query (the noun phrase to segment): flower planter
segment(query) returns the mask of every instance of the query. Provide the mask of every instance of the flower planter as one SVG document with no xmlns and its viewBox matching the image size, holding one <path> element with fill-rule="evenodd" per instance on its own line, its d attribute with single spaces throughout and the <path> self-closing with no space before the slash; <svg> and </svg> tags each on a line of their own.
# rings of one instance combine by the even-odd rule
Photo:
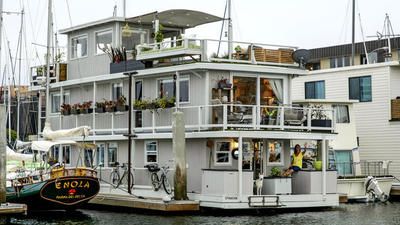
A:
<svg viewBox="0 0 400 225">
<path fill-rule="evenodd" d="M 117 63 L 110 63 L 110 73 L 117 73 L 129 71 L 136 70 L 145 69 L 145 63 L 144 65 L 141 61 L 131 60 L 126 60 L 128 61 L 124 61 Z"/>
<path fill-rule="evenodd" d="M 71 114 L 71 111 L 69 110 L 63 110 L 65 111 L 61 111 L 61 113 L 63 116 L 67 116 Z"/>
<path fill-rule="evenodd" d="M 115 112 L 115 107 L 106 107 L 105 110 L 107 112 Z"/>
<path fill-rule="evenodd" d="M 80 109 L 71 109 L 71 114 L 76 115 L 80 114 Z"/>
<path fill-rule="evenodd" d="M 332 125 L 332 121 L 330 120 L 324 120 L 316 119 L 312 119 L 311 122 L 311 126 L 314 127 L 331 127 Z"/>
<path fill-rule="evenodd" d="M 169 103 L 169 101 L 166 105 L 166 108 L 171 108 L 175 107 L 175 103 Z"/>
<path fill-rule="evenodd" d="M 268 195 L 287 194 L 291 194 L 292 192 L 292 182 L 291 177 L 265 177 L 263 181 L 262 194 L 264 195 Z"/>
<path fill-rule="evenodd" d="M 129 106 L 127 105 L 117 105 L 116 107 L 116 111 L 123 112 L 123 111 L 127 111 L 129 108 Z"/>
<path fill-rule="evenodd" d="M 104 113 L 105 112 L 105 108 L 103 107 L 98 107 L 100 108 L 96 108 L 95 111 L 97 113 Z"/>
</svg>

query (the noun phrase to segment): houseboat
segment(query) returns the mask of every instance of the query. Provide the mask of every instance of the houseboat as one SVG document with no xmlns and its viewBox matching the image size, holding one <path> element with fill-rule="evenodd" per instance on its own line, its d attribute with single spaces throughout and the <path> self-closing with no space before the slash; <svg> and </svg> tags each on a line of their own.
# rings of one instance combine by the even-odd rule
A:
<svg viewBox="0 0 400 225">
<path fill-rule="evenodd" d="M 82 155 L 87 166 L 95 165 L 102 183 L 100 193 L 115 193 L 110 186 L 110 174 L 118 168 L 116 162 L 128 164 L 128 116 L 130 112 L 133 117 L 132 124 L 134 136 L 131 148 L 134 183 L 132 193 L 143 198 L 164 197 L 166 192 L 152 188 L 151 172 L 144 166 L 156 163 L 163 166 L 173 160 L 172 143 L 172 116 L 175 111 L 183 112 L 185 126 L 187 174 L 187 191 L 189 199 L 198 201 L 201 207 L 226 209 L 332 207 L 337 206 L 339 200 L 336 188 L 336 170 L 328 170 L 328 143 L 337 137 L 335 114 L 333 109 L 320 109 L 332 123 L 324 125 L 314 124 L 310 115 L 314 109 L 292 105 L 292 78 L 309 73 L 292 60 L 291 55 L 297 47 L 255 43 L 192 38 L 184 32 L 191 28 L 223 20 L 219 17 L 198 11 L 173 9 L 129 18 L 113 17 L 68 28 L 59 31 L 68 38 L 68 58 L 66 62 L 55 64 L 50 85 L 50 120 L 53 129 L 67 129 L 79 126 L 91 126 L 91 133 L 84 141 L 92 141 L 98 146 L 95 151 L 87 150 L 81 155 L 73 155 L 71 151 L 60 151 L 67 146 L 52 149 L 51 154 L 60 161 L 67 156 L 73 161 Z M 296 142 L 303 143 L 307 140 L 315 141 L 320 147 L 315 150 L 323 163 L 320 172 L 310 168 L 287 178 L 270 176 L 272 168 L 282 170 L 290 167 L 292 150 Z M 40 67 L 32 68 L 31 90 L 38 92 L 41 97 L 40 105 L 45 106 L 44 89 L 40 84 Z M 261 196 L 256 193 L 259 176 L 263 182 Z M 135 101 L 127 103 L 129 86 L 133 89 L 131 98 Z M 173 170 L 167 174 L 169 184 L 173 184 Z M 127 111 L 129 103 L 134 105 L 132 112 Z M 134 80 L 130 83 L 126 74 L 130 74 Z M 43 123 L 43 118 L 39 118 L 39 124 Z"/>
</svg>

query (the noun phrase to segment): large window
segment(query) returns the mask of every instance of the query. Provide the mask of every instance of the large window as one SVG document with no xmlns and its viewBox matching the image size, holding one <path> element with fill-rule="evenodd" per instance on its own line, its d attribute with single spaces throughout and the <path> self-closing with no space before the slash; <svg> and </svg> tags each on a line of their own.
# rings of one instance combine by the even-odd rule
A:
<svg viewBox="0 0 400 225">
<path fill-rule="evenodd" d="M 215 165 L 231 165 L 231 142 L 229 141 L 217 141 L 215 147 L 214 155 L 214 159 Z"/>
<path fill-rule="evenodd" d="M 344 57 L 340 57 L 332 58 L 330 60 L 330 68 L 337 68 L 341 67 L 350 66 L 350 56 L 342 56 Z"/>
<path fill-rule="evenodd" d="M 333 106 L 335 110 L 336 123 L 350 123 L 350 120 L 348 106 L 346 105 L 333 105 Z"/>
<path fill-rule="evenodd" d="M 51 96 L 51 111 L 52 113 L 56 113 L 60 112 L 61 106 L 61 104 L 60 93 L 52 93 Z M 63 97 L 63 102 L 67 104 L 70 104 L 70 96 L 69 92 L 64 92 Z"/>
<path fill-rule="evenodd" d="M 71 58 L 73 59 L 77 58 L 86 57 L 88 53 L 88 40 L 87 35 L 85 35 L 83 36 L 75 37 L 71 38 L 71 47 L 72 49 L 71 54 Z"/>
<path fill-rule="evenodd" d="M 119 83 L 113 83 L 112 86 L 112 96 L 111 96 L 113 101 L 117 101 L 123 94 L 123 83 L 121 82 Z"/>
<path fill-rule="evenodd" d="M 157 141 L 149 141 L 145 142 L 145 164 L 152 163 L 157 163 L 158 161 L 158 145 Z"/>
<path fill-rule="evenodd" d="M 115 162 L 117 162 L 117 155 L 118 147 L 117 143 L 109 143 L 108 146 L 108 166 L 111 167 L 115 166 Z"/>
<path fill-rule="evenodd" d="M 132 30 L 129 35 L 122 35 L 122 46 L 123 46 L 128 50 L 133 50 L 137 45 L 145 43 L 148 43 L 148 38 L 147 31 L 143 30 Z"/>
<path fill-rule="evenodd" d="M 368 102 L 372 101 L 372 91 L 371 76 L 366 76 L 362 77 L 357 77 L 349 78 L 349 99 L 358 100 L 361 102 Z"/>
<path fill-rule="evenodd" d="M 338 174 L 338 175 L 342 176 L 347 175 L 352 175 L 353 171 L 352 160 L 352 151 L 345 151 L 339 150 L 341 151 L 335 151 L 335 157 L 336 167 Z"/>
<path fill-rule="evenodd" d="M 175 84 L 173 79 L 172 78 L 168 78 L 166 79 L 159 79 L 157 83 L 158 83 L 158 97 L 161 98 L 165 97 L 166 98 L 170 98 L 175 97 Z M 179 96 L 180 94 L 179 101 L 181 103 L 187 103 L 191 100 L 189 99 L 190 93 L 189 94 L 190 86 L 190 81 L 189 77 L 182 77 L 180 78 L 179 89 L 180 91 Z"/>
<path fill-rule="evenodd" d="M 111 46 L 112 42 L 112 30 L 105 30 L 107 31 L 96 32 L 95 35 L 95 44 L 96 54 L 100 54 L 104 53 L 102 49 L 100 49 L 109 46 Z"/>
<path fill-rule="evenodd" d="M 305 85 L 305 99 L 325 99 L 325 81 L 316 81 L 312 82 L 306 82 Z"/>
<path fill-rule="evenodd" d="M 105 160 L 104 162 L 105 156 L 105 144 L 101 143 L 103 144 L 97 144 L 96 159 L 96 165 L 99 166 L 104 166 Z"/>
</svg>

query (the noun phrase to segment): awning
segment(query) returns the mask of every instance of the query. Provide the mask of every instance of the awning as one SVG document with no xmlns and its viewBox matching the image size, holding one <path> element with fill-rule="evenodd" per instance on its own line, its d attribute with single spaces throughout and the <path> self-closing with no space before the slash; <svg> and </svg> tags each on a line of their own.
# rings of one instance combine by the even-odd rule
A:
<svg viewBox="0 0 400 225">
<path fill-rule="evenodd" d="M 32 141 L 31 148 L 33 150 L 45 152 L 48 152 L 52 146 L 63 144 L 68 145 L 76 145 L 77 143 L 77 142 L 69 140 L 60 140 L 58 141 Z"/>
<path fill-rule="evenodd" d="M 126 19 L 126 21 L 131 23 L 138 24 L 151 24 L 157 16 L 160 22 L 163 26 L 183 28 L 185 29 L 194 27 L 205 24 L 219 21 L 223 20 L 222 18 L 206 13 L 198 11 L 191 10 L 177 9 L 171 9 L 173 10 L 168 10 L 160 12 L 154 12 Z"/>
</svg>

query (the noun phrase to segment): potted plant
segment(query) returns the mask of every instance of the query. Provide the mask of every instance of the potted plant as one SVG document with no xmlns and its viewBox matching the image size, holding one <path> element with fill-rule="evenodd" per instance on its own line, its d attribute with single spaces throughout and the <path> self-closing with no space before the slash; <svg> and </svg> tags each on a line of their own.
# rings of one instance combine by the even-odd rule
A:
<svg viewBox="0 0 400 225">
<path fill-rule="evenodd" d="M 169 108 L 175 107 L 176 100 L 175 97 L 170 97 L 172 98 L 167 99 L 167 102 L 166 107 Z"/>
<path fill-rule="evenodd" d="M 90 113 L 92 112 L 92 108 L 91 107 L 92 105 L 92 101 L 85 101 L 87 102 L 83 102 L 80 106 L 80 113 L 85 114 Z"/>
<path fill-rule="evenodd" d="M 148 104 L 146 100 L 135 100 L 134 104 L 133 105 L 134 110 L 145 110 L 147 106 L 147 104 Z"/>
<path fill-rule="evenodd" d="M 96 113 L 104 113 L 105 111 L 105 102 L 96 102 L 95 104 L 96 108 L 96 110 L 95 108 Z"/>
<path fill-rule="evenodd" d="M 107 101 L 107 100 L 103 103 L 105 103 L 105 111 L 108 112 L 115 112 L 115 108 L 116 108 L 115 102 L 110 100 L 111 101 Z"/>
<path fill-rule="evenodd" d="M 267 107 L 264 111 L 264 114 L 261 116 L 263 116 L 262 120 L 262 124 L 267 125 L 273 125 L 273 123 L 276 118 L 277 110 L 273 109 L 268 110 Z"/>
<path fill-rule="evenodd" d="M 71 108 L 71 114 L 77 115 L 81 113 L 80 112 L 81 105 L 78 103 L 74 104 L 73 104 Z"/>
<path fill-rule="evenodd" d="M 235 53 L 241 53 L 242 49 L 240 45 L 237 45 L 234 50 L 237 52 Z"/>
<path fill-rule="evenodd" d="M 326 115 L 324 110 L 323 105 L 313 105 L 312 108 L 311 118 L 312 118 L 311 122 L 311 126 L 314 127 L 330 127 L 332 126 L 332 122 L 331 119 L 328 119 L 327 115 Z"/>
<path fill-rule="evenodd" d="M 291 194 L 292 192 L 291 177 L 283 177 L 281 171 L 282 170 L 278 167 L 272 167 L 271 170 L 270 176 L 266 177 L 264 180 L 263 186 L 263 190 L 262 194 L 268 195 L 285 194 Z"/>
<path fill-rule="evenodd" d="M 61 106 L 60 113 L 61 111 L 61 114 L 65 116 L 66 115 L 70 115 L 71 111 L 71 105 L 69 104 L 63 103 Z"/>
<path fill-rule="evenodd" d="M 116 106 L 116 111 L 127 111 L 128 109 L 128 105 L 126 105 L 126 100 L 125 96 L 121 95 L 123 96 L 120 96 L 117 100 L 115 104 Z"/>
</svg>

